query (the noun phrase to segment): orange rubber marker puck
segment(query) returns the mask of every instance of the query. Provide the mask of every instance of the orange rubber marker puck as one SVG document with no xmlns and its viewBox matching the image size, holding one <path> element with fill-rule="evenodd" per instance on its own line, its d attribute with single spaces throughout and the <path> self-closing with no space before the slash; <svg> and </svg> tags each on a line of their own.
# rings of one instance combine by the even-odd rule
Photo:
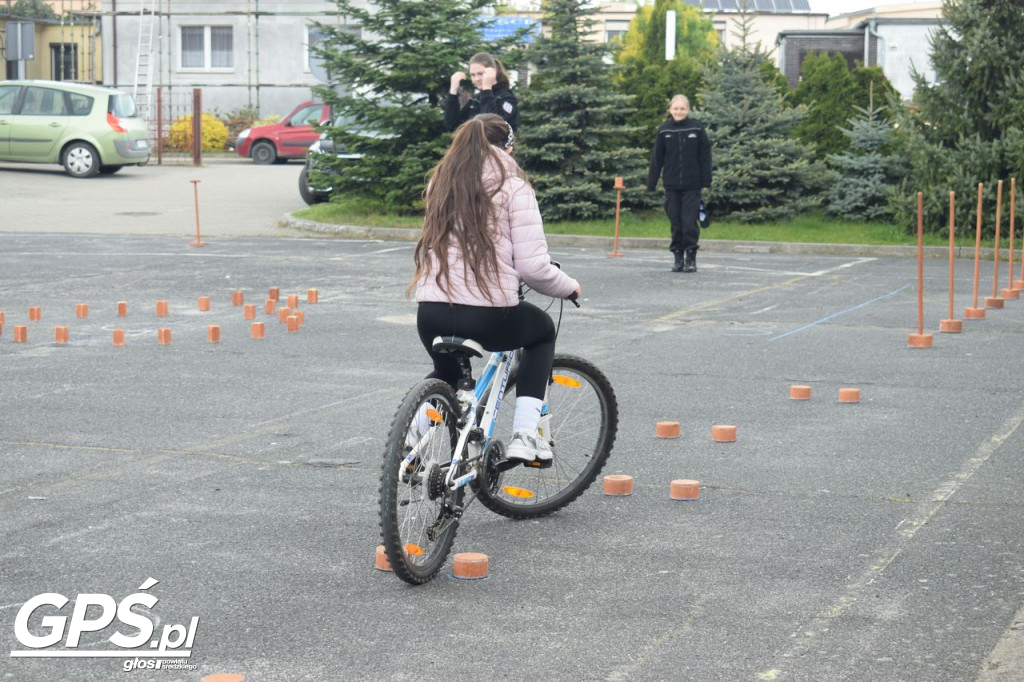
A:
<svg viewBox="0 0 1024 682">
<path fill-rule="evenodd" d="M 1004 308 L 1005 302 L 1003 298 L 997 297 L 987 297 L 984 299 L 985 307 L 987 308 L 996 309 L 1000 309 Z"/>
<path fill-rule="evenodd" d="M 376 549 L 375 568 L 381 571 L 391 571 L 393 570 L 389 562 L 383 545 L 378 545 Z"/>
<path fill-rule="evenodd" d="M 964 317 L 967 319 L 984 319 L 986 316 L 986 312 L 984 308 L 979 308 L 969 307 L 964 309 Z"/>
<path fill-rule="evenodd" d="M 235 290 L 232 294 L 232 306 L 242 306 L 244 303 L 244 295 L 243 291 L 239 290 Z"/>
<path fill-rule="evenodd" d="M 809 400 L 811 397 L 811 387 L 804 385 L 791 385 L 789 391 L 789 397 L 793 400 Z"/>
<path fill-rule="evenodd" d="M 294 309 L 298 308 L 299 304 L 299 298 L 298 294 L 290 294 L 287 298 L 287 303 L 288 307 Z"/>
<path fill-rule="evenodd" d="M 288 318 L 291 314 L 291 309 L 287 307 L 282 307 L 277 310 L 278 318 L 279 323 L 286 323 Z"/>
<path fill-rule="evenodd" d="M 255 319 L 256 315 L 256 308 L 255 304 L 245 304 L 243 309 L 244 313 L 244 319 L 249 320 Z"/>
<path fill-rule="evenodd" d="M 160 328 L 157 330 L 158 340 L 158 344 L 163 345 L 167 345 L 171 344 L 172 340 L 172 334 L 170 328 Z"/>
<path fill-rule="evenodd" d="M 274 314 L 276 307 L 276 300 L 268 298 L 265 302 L 264 308 L 265 314 Z"/>
<path fill-rule="evenodd" d="M 270 287 L 268 293 L 268 298 L 276 302 L 280 299 L 280 291 L 279 287 Z"/>
<path fill-rule="evenodd" d="M 673 422 L 665 421 L 665 422 L 656 422 L 656 437 L 669 439 L 678 438 L 680 435 L 680 426 L 679 422 Z"/>
<path fill-rule="evenodd" d="M 909 336 L 908 346 L 912 348 L 931 348 L 933 341 L 933 335 L 925 333 L 921 334 L 912 333 Z"/>
<path fill-rule="evenodd" d="M 112 335 L 113 341 L 113 345 L 118 346 L 125 346 L 125 331 L 122 329 L 114 329 Z"/>
<path fill-rule="evenodd" d="M 29 308 L 29 321 L 41 321 L 41 307 L 34 306 Z"/>
<path fill-rule="evenodd" d="M 1020 300 L 1020 294 L 1019 290 L 1011 288 L 1004 288 L 1000 290 L 1000 295 L 1003 299 L 1014 300 Z"/>
<path fill-rule="evenodd" d="M 861 393 L 859 388 L 840 388 L 838 398 L 841 403 L 858 403 L 861 399 Z"/>
<path fill-rule="evenodd" d="M 261 322 L 253 322 L 251 329 L 251 335 L 253 339 L 261 339 L 265 338 L 265 323 Z"/>
<path fill-rule="evenodd" d="M 168 314 L 168 302 L 165 300 L 158 300 L 156 303 L 156 314 L 158 317 L 167 316 Z"/>
<path fill-rule="evenodd" d="M 123 301 L 119 301 L 117 305 L 117 313 L 119 317 L 125 317 L 127 314 L 127 302 Z"/>
<path fill-rule="evenodd" d="M 26 325 L 16 325 L 14 328 L 14 343 L 23 343 L 27 342 L 28 336 L 28 329 Z"/>
<path fill-rule="evenodd" d="M 62 344 L 68 343 L 69 337 L 69 328 L 66 326 L 57 326 L 54 330 L 55 343 Z"/>
<path fill-rule="evenodd" d="M 687 479 L 672 480 L 670 486 L 670 498 L 676 500 L 694 500 L 699 499 L 700 493 L 700 486 L 699 481 Z"/>
<path fill-rule="evenodd" d="M 299 321 L 299 317 L 295 315 L 291 315 L 287 317 L 287 331 L 293 333 L 298 332 L 300 327 Z"/>
<path fill-rule="evenodd" d="M 209 296 L 200 296 L 198 300 L 198 309 L 201 311 L 209 311 L 211 308 L 211 300 Z"/>
<path fill-rule="evenodd" d="M 89 313 L 89 309 L 88 304 L 82 303 L 77 303 L 75 311 L 76 317 L 81 318 L 87 318 Z"/>
<path fill-rule="evenodd" d="M 961 320 L 955 319 L 948 319 L 946 320 L 940 320 L 940 332 L 947 333 L 961 333 L 963 330 L 963 325 Z"/>
<path fill-rule="evenodd" d="M 0 311 L 0 325 L 4 324 L 5 320 L 5 315 L 4 311 Z"/>
<path fill-rule="evenodd" d="M 318 297 L 319 293 L 317 288 L 312 288 L 307 291 L 307 302 L 313 304 L 318 303 Z"/>
<path fill-rule="evenodd" d="M 1014 280 L 1012 286 L 1013 289 L 1019 291 L 1024 290 L 1024 279 L 1019 280 Z"/>
<path fill-rule="evenodd" d="M 481 579 L 487 577 L 489 568 L 487 555 L 481 553 L 466 552 L 455 554 L 453 562 L 453 573 L 455 577 L 463 579 Z"/>
<path fill-rule="evenodd" d="M 305 321 L 304 315 L 304 311 L 300 310 L 294 310 L 293 315 L 298 318 L 298 323 L 300 327 L 304 325 Z"/>
<path fill-rule="evenodd" d="M 221 336 L 221 329 L 219 325 L 209 325 L 207 329 L 207 341 L 210 343 L 219 343 Z"/>
<path fill-rule="evenodd" d="M 712 439 L 717 442 L 735 442 L 737 434 L 737 427 L 733 425 L 713 425 L 711 431 Z"/>
<path fill-rule="evenodd" d="M 603 483 L 603 490 L 605 495 L 616 496 L 628 496 L 633 494 L 634 488 L 634 478 L 628 475 L 614 474 L 604 476 Z"/>
</svg>

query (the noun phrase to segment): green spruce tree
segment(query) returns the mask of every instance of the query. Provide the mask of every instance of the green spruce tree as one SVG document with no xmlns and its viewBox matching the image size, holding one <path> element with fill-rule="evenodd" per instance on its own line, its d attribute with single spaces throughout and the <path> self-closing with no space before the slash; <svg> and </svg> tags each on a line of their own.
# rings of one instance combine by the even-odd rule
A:
<svg viewBox="0 0 1024 682">
<path fill-rule="evenodd" d="M 909 230 L 916 229 L 916 192 L 925 194 L 925 229 L 940 232 L 948 225 L 948 191 L 954 191 L 958 197 L 975 197 L 979 181 L 994 190 L 997 180 L 1019 175 L 1024 166 L 1024 64 L 1019 55 L 1019 36 L 1024 34 L 1024 17 L 1019 0 L 946 0 L 943 4 L 943 21 L 931 41 L 931 59 L 937 78 L 931 86 L 920 73 L 915 73 L 915 108 L 898 116 L 900 146 L 910 165 L 909 175 L 900 188 L 894 206 L 897 221 Z M 963 200 L 957 202 L 957 224 L 973 225 L 975 201 Z M 989 235 L 995 226 L 990 219 L 982 224 Z"/>
<path fill-rule="evenodd" d="M 328 134 L 348 153 L 362 157 L 348 160 L 328 159 L 338 176 L 331 179 L 336 195 L 369 197 L 400 211 L 417 211 L 426 173 L 440 160 L 450 139 L 443 126 L 443 102 L 448 91 L 450 75 L 457 70 L 466 70 L 466 62 L 475 52 L 489 51 L 509 66 L 515 60 L 513 47 L 523 36 L 519 34 L 492 44 L 482 40 L 483 9 L 493 4 L 488 0 L 377 0 L 371 9 L 358 0 L 336 0 L 339 15 L 345 19 L 339 24 L 317 24 L 323 38 L 310 50 L 323 60 L 333 82 L 331 86 L 314 89 L 346 123 L 328 128 Z"/>
<path fill-rule="evenodd" d="M 751 14 L 742 12 L 737 33 L 740 44 L 721 53 L 719 63 L 713 67 L 706 80 L 708 87 L 702 95 L 704 109 L 699 117 L 706 124 L 713 148 L 713 183 L 708 198 L 715 214 L 743 222 L 760 222 L 790 218 L 819 204 L 822 190 L 821 170 L 812 160 L 810 150 L 791 135 L 791 131 L 806 115 L 806 107 L 787 108 L 775 87 L 764 79 L 762 65 L 769 58 L 759 44 L 752 45 L 749 41 Z"/>
<path fill-rule="evenodd" d="M 857 98 L 857 85 L 843 56 L 837 53 L 830 56 L 826 54 L 814 54 L 807 57 L 801 68 L 801 82 L 787 99 L 792 106 L 807 105 L 808 115 L 792 129 L 794 135 L 815 151 L 816 158 L 823 159 L 828 155 L 844 152 L 848 147 L 848 139 L 839 128 L 852 116 Z"/>
<path fill-rule="evenodd" d="M 892 152 L 892 125 L 882 117 L 882 109 L 872 107 L 866 108 L 857 107 L 860 116 L 851 120 L 850 128 L 841 130 L 849 141 L 849 150 L 845 153 L 829 155 L 828 160 L 829 166 L 837 173 L 828 196 L 826 212 L 847 220 L 864 221 L 883 221 L 893 218 L 888 196 L 905 172 L 905 167 L 901 157 Z"/>
<path fill-rule="evenodd" d="M 805 104 L 808 108 L 808 116 L 794 128 L 794 134 L 815 151 L 816 158 L 822 160 L 830 155 L 842 153 L 849 149 L 849 139 L 843 129 L 858 116 L 857 109 L 872 109 L 877 117 L 888 119 L 887 109 L 873 107 L 872 101 L 885 101 L 895 90 L 880 68 L 857 66 L 851 71 L 844 57 L 839 54 L 817 54 L 808 57 L 801 68 L 802 80 L 796 89 L 787 96 L 787 103 L 794 105 Z"/>
<path fill-rule="evenodd" d="M 624 206 L 646 205 L 649 201 L 644 192 L 646 152 L 629 146 L 632 130 L 625 122 L 632 107 L 631 98 L 616 89 L 612 67 L 607 61 L 609 46 L 588 40 L 596 9 L 586 0 L 547 0 L 543 6 L 543 22 L 548 32 L 527 48 L 526 57 L 535 67 L 529 87 L 519 90 L 521 124 L 517 158 L 528 173 L 537 193 L 542 212 L 546 220 L 590 219 L 614 214 L 616 195 L 613 185 L 616 175 L 625 178 Z"/>
</svg>

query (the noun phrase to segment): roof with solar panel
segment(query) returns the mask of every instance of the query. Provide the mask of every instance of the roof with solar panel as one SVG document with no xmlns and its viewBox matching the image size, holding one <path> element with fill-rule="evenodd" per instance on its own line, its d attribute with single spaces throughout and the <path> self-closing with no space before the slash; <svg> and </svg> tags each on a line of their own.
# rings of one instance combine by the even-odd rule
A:
<svg viewBox="0 0 1024 682">
<path fill-rule="evenodd" d="M 808 0 L 748 0 L 748 11 L 765 13 L 786 14 L 806 12 L 812 12 Z M 683 0 L 688 4 L 708 12 L 737 12 L 741 11 L 743 0 Z"/>
</svg>

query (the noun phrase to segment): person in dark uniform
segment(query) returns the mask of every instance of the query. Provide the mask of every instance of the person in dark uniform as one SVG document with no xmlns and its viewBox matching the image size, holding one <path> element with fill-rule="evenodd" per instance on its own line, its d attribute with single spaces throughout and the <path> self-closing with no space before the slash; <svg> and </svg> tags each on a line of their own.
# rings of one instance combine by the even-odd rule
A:
<svg viewBox="0 0 1024 682">
<path fill-rule="evenodd" d="M 450 132 L 469 119 L 479 114 L 488 113 L 500 115 L 509 125 L 514 132 L 518 132 L 519 118 L 518 101 L 510 86 L 508 76 L 501 63 L 489 54 L 480 52 L 472 56 L 469 62 L 469 75 L 474 91 L 467 101 L 460 98 L 460 89 L 467 77 L 464 72 L 458 71 L 451 75 L 449 93 L 445 103 L 444 119 L 445 129 Z"/>
<path fill-rule="evenodd" d="M 669 118 L 658 129 L 652 152 L 647 183 L 647 191 L 655 191 L 660 174 L 666 195 L 665 209 L 671 225 L 671 250 L 675 257 L 672 272 L 695 272 L 700 229 L 698 219 L 702 187 L 710 187 L 712 178 L 710 141 L 701 122 L 689 117 L 690 105 L 687 96 L 677 95 L 672 98 L 668 111 Z"/>
</svg>

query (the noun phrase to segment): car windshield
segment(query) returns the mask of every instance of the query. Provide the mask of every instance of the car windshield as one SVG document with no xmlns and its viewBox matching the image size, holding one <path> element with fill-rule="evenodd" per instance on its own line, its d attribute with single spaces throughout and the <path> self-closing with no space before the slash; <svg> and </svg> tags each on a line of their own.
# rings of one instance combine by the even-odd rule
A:
<svg viewBox="0 0 1024 682">
<path fill-rule="evenodd" d="M 138 113 L 134 100 L 129 94 L 114 94 L 110 96 L 108 112 L 119 118 L 132 118 L 137 117 Z"/>
</svg>

